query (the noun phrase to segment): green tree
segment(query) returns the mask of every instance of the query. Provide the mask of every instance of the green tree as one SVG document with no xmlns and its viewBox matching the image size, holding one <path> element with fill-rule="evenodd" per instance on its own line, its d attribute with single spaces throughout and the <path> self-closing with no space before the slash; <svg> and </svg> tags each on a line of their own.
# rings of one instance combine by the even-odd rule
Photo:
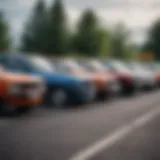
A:
<svg viewBox="0 0 160 160">
<path fill-rule="evenodd" d="M 119 59 L 123 59 L 127 57 L 126 56 L 128 57 L 130 55 L 126 55 L 127 46 L 129 33 L 127 29 L 125 28 L 123 24 L 118 24 L 113 30 L 112 34 L 111 35 L 111 53 L 112 57 Z"/>
<path fill-rule="evenodd" d="M 100 46 L 99 47 L 98 36 L 99 38 L 98 31 L 98 25 L 97 18 L 95 14 L 92 10 L 88 9 L 83 13 L 83 14 L 81 18 L 77 28 L 77 33 L 76 31 L 75 36 L 73 40 L 74 45 L 74 50 L 82 55 L 87 56 L 96 56 L 98 53 Z"/>
<path fill-rule="evenodd" d="M 47 13 L 45 4 L 43 0 L 39 0 L 36 4 L 34 9 L 33 11 L 33 15 L 28 19 L 30 20 L 26 23 L 26 27 L 23 34 L 22 39 L 22 50 L 32 52 L 42 52 L 42 53 L 46 51 L 47 47 L 47 35 L 48 37 L 47 32 Z"/>
<path fill-rule="evenodd" d="M 109 35 L 107 31 L 102 28 L 100 28 L 97 33 L 98 33 L 98 40 L 99 44 L 98 47 L 99 45 L 98 56 L 103 57 L 108 57 L 109 55 L 109 46 L 110 44 L 109 39 Z"/>
<path fill-rule="evenodd" d="M 9 49 L 10 49 L 11 45 L 11 43 L 8 30 L 8 26 L 5 21 L 4 18 L 2 11 L 0 14 L 0 52 L 5 51 Z"/>
<path fill-rule="evenodd" d="M 133 43 L 129 43 L 126 47 L 126 53 L 124 57 L 126 59 L 132 59 L 132 60 L 137 58 L 137 57 L 139 53 L 138 46 L 137 45 Z"/>
<path fill-rule="evenodd" d="M 151 27 L 148 33 L 148 37 L 145 43 L 142 48 L 142 51 L 145 52 L 152 52 L 154 56 L 157 60 L 160 60 L 160 19 L 158 19 Z"/>
<path fill-rule="evenodd" d="M 66 16 L 63 4 L 61 0 L 55 0 L 50 10 L 49 15 L 48 32 L 48 47 L 47 52 L 58 56 L 66 54 L 66 53 L 68 50 L 68 31 L 66 19 Z"/>
</svg>

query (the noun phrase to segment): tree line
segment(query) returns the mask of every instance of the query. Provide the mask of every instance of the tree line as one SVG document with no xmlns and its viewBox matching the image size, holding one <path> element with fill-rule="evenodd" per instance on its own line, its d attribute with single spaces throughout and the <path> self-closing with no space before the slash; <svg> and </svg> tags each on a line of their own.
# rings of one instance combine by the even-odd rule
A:
<svg viewBox="0 0 160 160">
<path fill-rule="evenodd" d="M 78 21 L 75 28 L 69 27 L 69 24 L 64 4 L 63 4 L 62 0 L 54 0 L 50 7 L 47 6 L 44 0 L 38 0 L 34 7 L 32 12 L 26 21 L 21 37 L 19 50 L 29 53 L 36 52 L 47 55 L 56 56 L 86 56 L 93 57 L 91 56 L 112 57 L 121 59 L 129 58 L 133 58 L 137 52 L 136 45 L 129 41 L 130 33 L 128 29 L 122 24 L 117 25 L 111 29 L 106 28 L 101 26 L 99 19 L 93 9 L 87 9 L 83 12 Z M 145 43 L 141 48 L 142 51 L 153 51 L 156 57 L 160 59 L 160 47 L 159 43 L 160 37 L 160 19 L 151 27 L 149 34 L 148 39 Z M 7 50 L 11 48 L 11 40 L 9 36 L 9 32 L 8 27 L 5 21 L 2 12 L 0 15 L 0 51 Z"/>
</svg>

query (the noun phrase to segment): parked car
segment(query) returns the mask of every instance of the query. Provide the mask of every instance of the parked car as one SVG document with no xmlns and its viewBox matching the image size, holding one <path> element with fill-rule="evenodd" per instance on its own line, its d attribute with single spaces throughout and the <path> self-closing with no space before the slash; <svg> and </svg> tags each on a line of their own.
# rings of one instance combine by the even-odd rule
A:
<svg viewBox="0 0 160 160">
<path fill-rule="evenodd" d="M 44 87 L 44 83 L 42 79 L 38 77 L 25 75 L 26 74 L 17 74 L 8 72 L 2 69 L 0 71 L 1 76 L 0 77 L 0 114 L 5 114 L 9 112 L 15 111 L 19 111 L 24 112 L 28 111 L 32 109 L 36 106 L 37 106 L 41 103 L 45 89 Z M 1 61 L 2 61 L 1 57 L 0 60 Z"/>
<path fill-rule="evenodd" d="M 121 92 L 125 94 L 131 94 L 135 93 L 136 89 L 137 89 L 136 86 L 135 79 L 133 75 L 128 68 L 119 61 L 117 60 L 100 60 L 103 65 L 113 74 L 118 78 L 119 82 L 121 85 Z"/>
<path fill-rule="evenodd" d="M 90 79 L 90 80 L 94 87 L 95 96 L 95 100 L 97 98 L 99 91 L 99 89 L 101 85 L 101 83 L 105 82 L 104 78 L 102 78 L 98 76 L 94 76 L 87 71 L 84 67 L 79 65 L 76 60 L 72 59 L 61 59 L 55 60 L 55 59 L 51 61 L 53 62 L 51 63 L 56 64 L 57 67 L 60 72 L 70 74 L 68 75 L 72 75 L 80 78 L 85 78 Z"/>
<path fill-rule="evenodd" d="M 144 67 L 146 71 L 147 69 L 147 72 L 151 73 L 155 80 L 155 84 L 156 82 L 155 86 L 159 87 L 158 86 L 160 87 L 160 64 L 157 62 L 147 62 L 149 63 L 145 62 L 147 63 L 142 63 L 143 69 Z"/>
<path fill-rule="evenodd" d="M 85 103 L 91 101 L 92 97 L 92 86 L 88 80 L 86 79 L 80 79 L 80 78 L 65 74 L 57 73 L 55 69 L 53 67 L 44 57 L 35 55 L 30 55 L 20 54 L 16 53 L 18 54 L 5 54 L 2 58 L 1 56 L 1 61 L 3 61 L 5 67 L 9 70 L 13 72 L 24 73 L 31 75 L 35 75 L 43 77 L 45 82 L 46 87 L 45 102 L 50 105 L 54 106 L 59 107 L 65 106 L 65 104 L 73 102 L 78 102 Z"/>
<path fill-rule="evenodd" d="M 137 62 L 128 62 L 124 63 L 127 67 L 133 74 L 135 78 L 136 86 L 140 89 L 153 89 L 156 85 L 156 78 L 153 72 L 147 69 L 141 64 Z"/>
<path fill-rule="evenodd" d="M 112 94 L 110 95 L 114 94 L 118 94 L 120 92 L 121 88 L 121 86 L 116 75 L 113 75 L 113 74 L 109 72 L 109 70 L 104 67 L 98 60 L 94 59 L 89 59 L 91 60 L 80 60 L 78 61 L 80 65 L 84 66 L 88 72 L 92 73 L 92 75 L 101 76 L 99 77 L 104 77 L 105 81 L 106 81 L 105 84 L 104 88 L 110 93 Z M 103 89 L 103 86 L 102 87 Z"/>
<path fill-rule="evenodd" d="M 96 98 L 101 99 L 105 99 L 109 97 L 113 92 L 113 89 L 115 92 L 116 87 L 117 87 L 115 82 L 112 76 L 108 75 L 107 75 L 103 73 L 99 70 L 97 70 L 96 65 L 94 71 L 93 69 L 91 70 L 88 66 L 87 68 L 86 63 L 92 65 L 92 63 L 88 61 L 80 60 L 82 61 L 75 59 L 64 59 L 66 60 L 61 60 L 61 63 L 59 62 L 57 63 L 58 65 L 61 64 L 61 67 L 64 69 L 62 70 L 66 70 L 66 72 L 70 73 L 79 77 L 90 77 L 90 78 L 94 84 L 96 92 Z M 94 69 L 94 66 L 93 67 Z"/>
</svg>

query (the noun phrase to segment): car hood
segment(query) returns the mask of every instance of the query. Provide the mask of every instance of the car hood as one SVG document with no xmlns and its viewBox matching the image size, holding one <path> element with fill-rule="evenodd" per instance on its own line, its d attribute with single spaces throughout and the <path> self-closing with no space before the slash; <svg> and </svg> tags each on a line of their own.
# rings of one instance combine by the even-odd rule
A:
<svg viewBox="0 0 160 160">
<path fill-rule="evenodd" d="M 100 80 L 104 81 L 106 80 L 106 75 L 105 74 L 90 72 L 74 72 L 73 75 L 74 76 L 82 80 L 96 81 L 94 80 L 98 79 L 102 79 Z"/>
<path fill-rule="evenodd" d="M 121 77 L 128 77 L 132 78 L 133 77 L 133 73 L 129 72 L 118 72 L 114 74 L 116 75 L 114 76 Z"/>
<path fill-rule="evenodd" d="M 6 72 L 5 74 L 5 72 L 1 74 L 1 78 L 2 78 L 6 81 L 17 83 L 30 83 L 39 82 L 43 80 L 41 78 L 34 75 L 30 75 L 32 76 L 28 75 L 15 73 Z"/>
</svg>

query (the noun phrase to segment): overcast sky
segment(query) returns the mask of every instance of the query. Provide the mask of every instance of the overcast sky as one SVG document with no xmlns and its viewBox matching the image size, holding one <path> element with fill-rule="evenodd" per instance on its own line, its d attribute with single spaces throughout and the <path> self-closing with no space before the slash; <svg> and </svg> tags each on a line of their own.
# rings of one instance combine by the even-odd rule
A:
<svg viewBox="0 0 160 160">
<path fill-rule="evenodd" d="M 100 19 L 102 24 L 110 27 L 121 21 L 125 23 L 128 28 L 132 30 L 132 37 L 135 41 L 140 42 L 144 39 L 146 31 L 146 30 L 160 14 L 160 4 L 159 0 L 64 0 L 63 2 L 65 3 L 67 12 L 69 16 L 69 20 L 74 24 L 84 9 L 90 7 L 94 9 L 97 13 Z M 19 36 L 23 29 L 23 25 L 29 15 L 34 4 L 37 0 L 0 0 L 0 9 L 2 9 L 6 14 L 7 21 L 8 21 L 10 26 L 12 35 L 16 38 L 19 37 Z M 52 0 L 44 0 L 48 2 L 54 1 Z"/>
</svg>

